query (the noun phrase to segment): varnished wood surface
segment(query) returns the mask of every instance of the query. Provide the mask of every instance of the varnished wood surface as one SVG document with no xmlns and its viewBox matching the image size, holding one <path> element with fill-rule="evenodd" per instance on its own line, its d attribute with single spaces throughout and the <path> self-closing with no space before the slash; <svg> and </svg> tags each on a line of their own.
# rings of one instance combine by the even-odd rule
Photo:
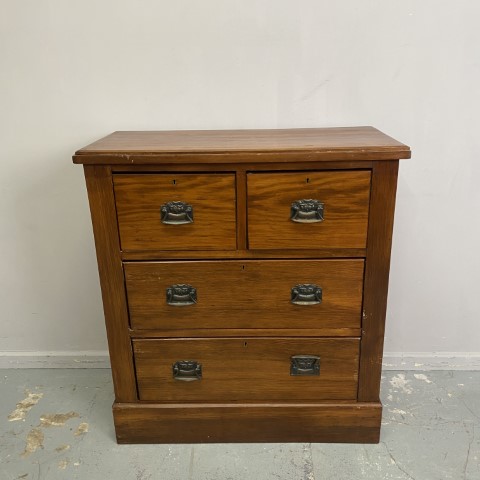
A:
<svg viewBox="0 0 480 480">
<path fill-rule="evenodd" d="M 296 154 L 286 154 L 283 156 L 280 154 L 271 154 L 279 161 L 275 163 L 269 162 L 260 163 L 260 158 L 256 156 L 257 160 L 249 162 L 248 165 L 227 163 L 204 163 L 200 165 L 197 157 L 192 158 L 193 163 L 188 163 L 189 154 L 187 154 L 182 157 L 185 163 L 180 165 L 173 163 L 166 163 L 166 160 L 155 164 L 127 165 L 119 164 L 111 165 L 113 173 L 161 173 L 174 171 L 203 173 L 208 172 L 231 172 L 235 170 L 258 171 L 309 171 L 321 169 L 322 171 L 327 170 L 349 170 L 368 169 L 372 167 L 375 161 L 361 160 L 363 161 L 348 160 L 344 158 L 339 161 L 323 161 L 320 165 L 312 160 L 308 161 L 300 161 Z M 259 154 L 263 159 L 263 154 Z M 204 154 L 209 158 L 211 156 Z"/>
<path fill-rule="evenodd" d="M 366 242 L 370 189 L 370 171 L 348 171 L 339 172 L 263 173 L 250 173 L 247 178 L 248 198 L 248 243 L 250 249 L 275 249 L 288 248 L 294 250 L 321 248 L 365 248 Z M 292 203 L 302 199 L 314 199 L 324 203 L 324 221 L 317 223 L 297 223 L 290 220 L 290 211 Z"/>
<path fill-rule="evenodd" d="M 117 132 L 75 153 L 74 163 L 84 163 L 95 237 L 116 400 L 114 411 L 117 438 L 120 443 L 255 442 L 379 442 L 381 405 L 378 401 L 398 159 L 410 158 L 410 148 L 370 127 L 359 128 L 199 132 Z M 195 194 L 198 201 L 213 206 L 220 197 L 219 213 L 228 213 L 221 226 L 210 216 L 205 232 L 176 236 L 155 226 L 160 217 L 161 194 L 178 192 L 178 178 L 185 194 Z M 326 186 L 337 202 L 325 201 L 325 221 L 317 226 L 328 226 L 334 218 L 336 227 L 319 239 L 309 231 L 288 230 L 290 201 L 315 197 Z M 289 301 L 279 294 L 289 274 L 318 274 L 298 282 L 323 283 L 324 303 L 305 307 L 315 313 L 297 315 Z M 305 387 L 306 378 L 289 376 L 289 347 L 311 345 L 323 345 L 320 376 Z M 194 272 L 200 297 L 190 314 L 178 307 L 165 308 L 164 275 L 178 276 L 178 283 L 188 283 L 187 274 Z M 205 356 L 204 378 L 192 389 L 171 380 L 171 363 L 192 353 Z M 146 400 L 138 400 L 132 345 L 136 344 L 139 385 Z M 124 269 L 132 298 L 132 326 L 129 322 Z M 120 246 L 116 209 L 125 217 L 119 219 L 124 251 Z M 301 389 L 288 389 L 289 382 L 300 380 Z M 213 176 L 227 180 L 206 186 Z M 157 182 L 168 177 L 175 189 Z M 135 178 L 149 179 L 143 184 L 128 183 Z M 112 178 L 118 179 L 119 190 L 114 192 Z M 323 269 L 329 260 L 339 268 Z M 289 192 L 303 194 L 289 201 Z M 210 313 L 204 305 L 205 298 L 210 302 Z"/>
<path fill-rule="evenodd" d="M 149 330 L 133 329 L 129 331 L 132 338 L 170 338 L 193 337 L 256 337 L 260 336 L 267 337 L 286 337 L 290 336 L 301 337 L 360 337 L 361 333 L 361 328 L 320 328 L 315 329 L 279 328 L 264 329 L 266 328 L 231 329 L 203 329 L 199 328 L 181 329 L 176 328 L 168 329 L 153 329 Z"/>
<path fill-rule="evenodd" d="M 128 263 L 124 265 L 131 325 L 135 329 L 210 328 L 279 328 L 300 330 L 304 328 L 358 328 L 360 324 L 364 260 L 272 260 L 165 262 Z M 322 303 L 314 305 L 295 305 L 291 303 L 291 287 L 303 283 L 316 284 L 323 289 Z M 197 289 L 197 304 L 185 306 L 172 306 L 167 304 L 166 289 L 173 284 L 189 284 Z"/>
<path fill-rule="evenodd" d="M 296 258 L 300 259 L 305 258 L 317 259 L 326 258 L 362 258 L 366 256 L 366 249 L 357 249 L 339 248 L 335 249 L 321 248 L 316 249 L 303 249 L 295 250 L 289 249 L 267 250 L 200 250 L 198 251 L 194 250 L 186 251 L 152 250 L 125 252 L 121 252 L 121 258 L 126 261 L 145 260 L 163 260 L 216 259 L 282 259 Z"/>
<path fill-rule="evenodd" d="M 236 248 L 236 217 L 235 174 L 181 174 L 128 175 L 114 175 L 114 184 L 121 246 L 124 251 L 161 249 L 168 250 L 232 250 Z M 177 225 L 163 224 L 160 217 L 160 207 L 169 201 L 183 201 L 193 206 L 194 222 L 190 224 Z"/>
<path fill-rule="evenodd" d="M 361 348 L 362 356 L 360 364 L 360 379 L 358 395 L 359 401 L 378 401 L 379 397 L 382 363 L 389 276 L 392 238 L 398 169 L 398 162 L 379 162 L 374 168 L 372 178 L 371 210 L 369 223 L 367 255 L 365 274 L 365 291 L 362 316 L 362 335 Z"/>
<path fill-rule="evenodd" d="M 219 161 L 251 162 L 256 155 L 239 156 L 238 154 L 268 154 L 262 161 L 275 161 L 269 154 L 279 154 L 298 153 L 299 157 L 308 160 L 308 153 L 315 154 L 315 160 L 328 159 L 333 155 L 337 157 L 365 159 L 385 155 L 389 158 L 409 158 L 410 148 L 372 127 L 347 127 L 343 128 L 264 130 L 173 131 L 116 132 L 77 151 L 74 157 L 75 163 L 102 163 L 108 158 L 108 163 L 129 164 L 137 162 L 147 164 L 153 160 L 157 163 L 159 154 L 167 156 L 176 163 L 182 163 L 182 154 L 190 154 L 202 155 L 201 161 L 205 163 Z M 210 161 L 205 155 L 209 155 Z"/>
<path fill-rule="evenodd" d="M 247 182 L 245 170 L 239 169 L 236 173 L 236 182 L 237 214 L 236 218 L 237 222 L 237 250 L 243 250 L 247 249 L 247 213 L 246 196 Z"/>
<path fill-rule="evenodd" d="M 133 340 L 139 395 L 140 400 L 175 402 L 203 401 L 208 402 L 298 400 L 345 399 L 355 399 L 357 394 L 359 339 L 353 338 L 336 339 L 332 338 L 246 338 L 172 339 Z M 320 376 L 290 376 L 291 359 L 292 355 L 315 355 L 320 357 Z M 203 379 L 188 382 L 175 380 L 172 374 L 172 364 L 182 360 L 196 360 L 202 365 Z"/>
<path fill-rule="evenodd" d="M 133 356 L 128 329 L 129 325 L 123 274 L 116 221 L 111 172 L 108 167 L 94 166 L 85 166 L 84 170 L 90 206 L 102 295 L 112 372 L 116 401 L 131 402 L 136 400 L 137 394 L 135 374 L 133 364 Z"/>
<path fill-rule="evenodd" d="M 379 443 L 382 408 L 380 403 L 328 404 L 316 403 L 303 405 L 295 404 L 222 404 L 218 405 L 206 404 L 176 404 L 172 405 L 158 404 L 117 404 L 113 408 L 118 443 L 215 443 L 238 442 L 320 442 Z"/>
<path fill-rule="evenodd" d="M 403 151 L 409 148 L 372 127 L 341 127 L 336 128 L 274 129 L 252 130 L 207 130 L 147 131 L 121 131 L 115 132 L 79 150 L 76 154 L 129 152 L 133 153 L 190 152 L 259 151 L 323 150 L 360 149 Z"/>
</svg>

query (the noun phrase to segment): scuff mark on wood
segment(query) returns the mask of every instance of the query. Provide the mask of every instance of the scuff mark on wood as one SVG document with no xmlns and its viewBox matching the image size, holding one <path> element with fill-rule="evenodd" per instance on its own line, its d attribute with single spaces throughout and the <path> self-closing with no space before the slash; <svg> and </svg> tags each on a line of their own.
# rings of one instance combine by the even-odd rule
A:
<svg viewBox="0 0 480 480">
<path fill-rule="evenodd" d="M 53 426 L 57 427 L 58 426 L 64 426 L 67 421 L 72 418 L 79 417 L 78 413 L 72 411 L 64 414 L 43 414 L 40 418 L 40 426 L 46 428 Z"/>
<path fill-rule="evenodd" d="M 20 402 L 16 404 L 16 409 L 9 414 L 8 419 L 10 421 L 14 421 L 25 420 L 27 414 L 31 409 L 31 408 L 37 404 L 39 400 L 43 397 L 43 393 L 33 393 L 28 390 L 25 391 L 26 398 Z"/>
<path fill-rule="evenodd" d="M 29 432 L 27 436 L 25 450 L 21 456 L 25 458 L 26 457 L 33 453 L 39 448 L 43 448 L 44 434 L 42 430 L 38 428 L 34 428 Z"/>
</svg>

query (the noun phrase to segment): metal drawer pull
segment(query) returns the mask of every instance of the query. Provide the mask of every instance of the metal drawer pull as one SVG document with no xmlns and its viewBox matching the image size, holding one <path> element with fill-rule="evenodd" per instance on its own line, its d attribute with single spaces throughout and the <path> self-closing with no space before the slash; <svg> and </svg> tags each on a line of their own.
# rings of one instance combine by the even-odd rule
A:
<svg viewBox="0 0 480 480">
<path fill-rule="evenodd" d="M 311 223 L 322 222 L 324 219 L 324 203 L 317 200 L 311 199 L 303 199 L 295 201 L 291 204 L 291 208 L 290 217 L 291 221 L 299 223 Z"/>
<path fill-rule="evenodd" d="M 291 303 L 298 305 L 311 305 L 320 304 L 322 301 L 322 288 L 315 284 L 299 284 L 291 288 Z"/>
<path fill-rule="evenodd" d="M 193 206 L 181 201 L 172 201 L 166 203 L 161 206 L 161 222 L 165 224 L 177 225 L 193 223 Z"/>
<path fill-rule="evenodd" d="M 188 360 L 174 362 L 176 363 L 172 364 L 173 379 L 183 381 L 187 381 L 202 380 L 202 365 L 196 361 Z"/>
<path fill-rule="evenodd" d="M 316 376 L 320 375 L 320 356 L 304 355 L 296 355 L 291 357 L 291 362 L 290 375 L 295 376 Z"/>
<path fill-rule="evenodd" d="M 197 292 L 196 288 L 190 285 L 186 284 L 175 284 L 177 285 L 172 285 L 166 289 L 166 296 L 167 304 L 173 306 L 185 306 L 192 305 L 197 303 Z"/>
</svg>

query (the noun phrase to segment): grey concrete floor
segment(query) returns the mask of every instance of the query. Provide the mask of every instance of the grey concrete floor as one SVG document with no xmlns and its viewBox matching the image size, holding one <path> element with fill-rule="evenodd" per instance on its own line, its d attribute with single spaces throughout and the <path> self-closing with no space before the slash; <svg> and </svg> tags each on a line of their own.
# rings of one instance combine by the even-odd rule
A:
<svg viewBox="0 0 480 480">
<path fill-rule="evenodd" d="M 328 444 L 116 445 L 110 409 L 113 399 L 110 371 L 98 369 L 52 370 L 26 369 L 22 370 L 0 370 L 0 479 L 76 479 L 101 480 L 120 479 L 257 480 L 272 479 L 305 480 L 364 479 L 435 480 L 439 479 L 480 480 L 480 372 L 443 371 L 431 372 L 385 372 L 382 381 L 382 397 L 384 408 L 381 443 L 377 445 Z"/>
</svg>

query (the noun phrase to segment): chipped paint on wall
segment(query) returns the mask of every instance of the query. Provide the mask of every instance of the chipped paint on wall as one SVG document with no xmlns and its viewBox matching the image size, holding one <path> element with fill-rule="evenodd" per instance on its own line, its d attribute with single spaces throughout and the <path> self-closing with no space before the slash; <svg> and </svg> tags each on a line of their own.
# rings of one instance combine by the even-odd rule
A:
<svg viewBox="0 0 480 480">
<path fill-rule="evenodd" d="M 14 421 L 25 420 L 27 414 L 31 409 L 32 407 L 36 405 L 43 396 L 43 393 L 33 393 L 28 390 L 25 391 L 26 398 L 20 402 L 16 404 L 16 408 L 8 416 L 8 421 Z"/>
</svg>

